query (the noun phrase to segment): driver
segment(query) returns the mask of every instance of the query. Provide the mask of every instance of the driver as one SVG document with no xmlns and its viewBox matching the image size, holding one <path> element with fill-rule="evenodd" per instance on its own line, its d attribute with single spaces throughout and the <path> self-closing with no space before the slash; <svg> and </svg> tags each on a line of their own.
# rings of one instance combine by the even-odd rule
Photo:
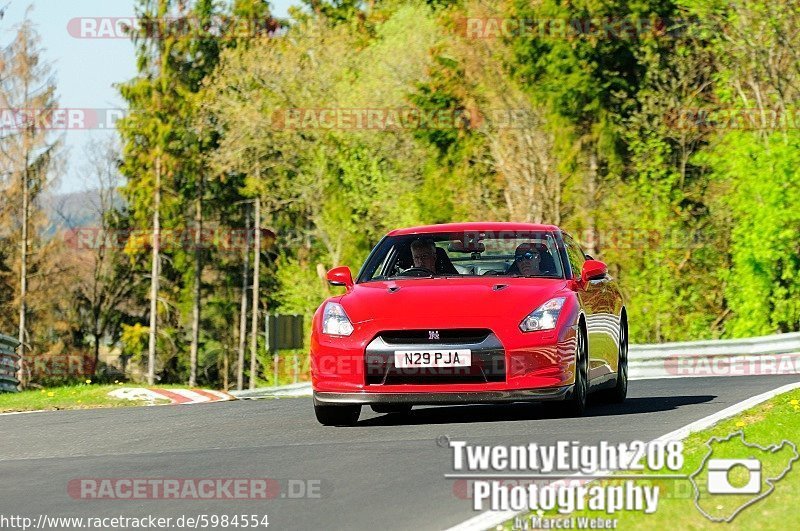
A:
<svg viewBox="0 0 800 531">
<path fill-rule="evenodd" d="M 425 239 L 419 239 L 412 242 L 411 247 L 412 258 L 414 267 L 427 269 L 432 273 L 436 273 L 436 260 L 437 256 L 435 242 L 431 239 L 427 238 Z"/>
</svg>

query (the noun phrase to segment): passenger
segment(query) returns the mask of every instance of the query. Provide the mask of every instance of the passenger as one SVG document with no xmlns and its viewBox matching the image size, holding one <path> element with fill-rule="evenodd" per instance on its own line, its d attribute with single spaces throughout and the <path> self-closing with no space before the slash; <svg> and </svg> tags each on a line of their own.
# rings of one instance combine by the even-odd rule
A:
<svg viewBox="0 0 800 531">
<path fill-rule="evenodd" d="M 507 271 L 508 275 L 537 276 L 543 275 L 549 272 L 542 269 L 542 254 L 540 250 L 531 243 L 523 243 L 518 245 L 515 251 L 515 257 L 514 261 Z"/>
</svg>

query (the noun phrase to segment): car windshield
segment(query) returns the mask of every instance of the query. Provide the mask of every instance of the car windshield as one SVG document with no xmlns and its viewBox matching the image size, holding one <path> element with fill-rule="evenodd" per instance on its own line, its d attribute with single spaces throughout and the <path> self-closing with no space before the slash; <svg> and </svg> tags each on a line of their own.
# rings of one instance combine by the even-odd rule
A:
<svg viewBox="0 0 800 531">
<path fill-rule="evenodd" d="M 551 232 L 521 232 L 499 233 L 471 231 L 459 233 L 439 233 L 393 236 L 385 237 L 371 254 L 359 277 L 359 282 L 394 279 L 448 277 L 473 277 L 482 276 L 511 277 L 563 278 L 563 269 L 555 238 Z"/>
</svg>

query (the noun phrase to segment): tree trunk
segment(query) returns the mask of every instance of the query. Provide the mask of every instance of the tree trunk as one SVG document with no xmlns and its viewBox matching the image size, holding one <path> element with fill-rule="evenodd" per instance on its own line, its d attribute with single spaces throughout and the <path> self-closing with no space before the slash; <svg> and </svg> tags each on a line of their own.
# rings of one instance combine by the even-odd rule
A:
<svg viewBox="0 0 800 531">
<path fill-rule="evenodd" d="M 247 298 L 249 267 L 250 237 L 250 222 L 249 211 L 246 210 L 245 233 L 245 242 L 243 272 L 242 290 L 241 295 L 239 329 L 239 337 L 237 371 L 237 390 L 243 390 L 244 382 L 244 369 L 247 331 L 247 310 L 248 302 Z"/>
<path fill-rule="evenodd" d="M 598 238 L 595 215 L 595 208 L 597 188 L 598 172 L 598 164 L 596 148 L 593 142 L 589 155 L 589 167 L 587 185 L 587 223 L 589 232 L 592 236 L 590 240 L 586 243 L 587 249 L 587 253 L 594 258 L 597 256 L 598 250 L 597 242 Z"/>
<path fill-rule="evenodd" d="M 224 349 L 223 360 L 223 390 L 227 392 L 229 389 L 229 353 L 227 347 Z"/>
<path fill-rule="evenodd" d="M 260 198 L 257 196 L 255 200 L 254 224 L 255 228 L 253 280 L 252 308 L 251 333 L 250 372 L 249 389 L 255 389 L 257 362 L 256 356 L 257 352 L 257 344 L 259 317 L 259 291 L 260 269 L 261 231 L 260 214 Z"/>
<path fill-rule="evenodd" d="M 192 323 L 192 336 L 190 350 L 190 368 L 189 387 L 197 386 L 197 362 L 199 338 L 200 320 L 201 289 L 202 269 L 202 232 L 203 228 L 202 207 L 203 179 L 200 175 L 195 203 L 195 233 L 194 237 L 195 253 L 195 264 L 193 294 Z"/>
<path fill-rule="evenodd" d="M 19 351 L 20 354 L 19 373 L 18 379 L 23 388 L 26 384 L 25 371 L 26 324 L 27 304 L 27 262 L 29 239 L 28 231 L 29 211 L 29 201 L 28 161 L 26 156 L 25 167 L 22 173 L 22 226 L 20 272 L 20 300 L 19 319 L 18 340 L 20 344 Z"/>
<path fill-rule="evenodd" d="M 92 368 L 93 374 L 97 374 L 99 364 L 100 346 L 100 342 L 102 335 L 97 332 L 93 332 L 94 340 L 94 362 Z"/>
<path fill-rule="evenodd" d="M 149 336 L 148 359 L 148 385 L 154 385 L 155 379 L 156 344 L 157 334 L 157 301 L 159 290 L 160 230 L 160 207 L 161 165 L 161 156 L 157 155 L 155 162 L 155 173 L 153 219 L 152 250 L 151 277 L 150 304 L 150 321 Z"/>
</svg>

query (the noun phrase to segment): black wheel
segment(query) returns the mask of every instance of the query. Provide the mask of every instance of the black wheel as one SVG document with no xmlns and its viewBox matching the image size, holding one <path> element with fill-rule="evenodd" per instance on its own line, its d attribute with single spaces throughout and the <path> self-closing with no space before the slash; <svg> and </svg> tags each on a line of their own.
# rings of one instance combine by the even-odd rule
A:
<svg viewBox="0 0 800 531">
<path fill-rule="evenodd" d="M 374 404 L 376 405 L 371 405 L 371 409 L 375 412 L 381 414 L 407 414 L 412 410 L 412 405 L 404 404 Z"/>
<path fill-rule="evenodd" d="M 355 425 L 359 417 L 361 409 L 361 405 L 323 405 L 315 403 L 314 407 L 316 418 L 322 425 L 329 426 L 350 426 Z"/>
<path fill-rule="evenodd" d="M 628 331 L 627 322 L 623 320 L 620 326 L 618 345 L 618 367 L 616 377 L 616 382 L 614 387 L 603 391 L 600 395 L 603 401 L 614 403 L 622 403 L 625 399 L 627 394 L 628 380 Z"/>
<path fill-rule="evenodd" d="M 579 328 L 576 338 L 576 349 L 575 380 L 571 396 L 562 403 L 563 412 L 569 416 L 582 416 L 586 408 L 588 393 L 588 349 L 585 334 L 582 328 Z"/>
<path fill-rule="evenodd" d="M 627 395 L 628 381 L 628 332 L 627 321 L 623 320 L 620 327 L 619 340 L 619 354 L 616 386 L 609 393 L 609 400 L 613 402 L 620 403 L 624 401 Z"/>
</svg>

